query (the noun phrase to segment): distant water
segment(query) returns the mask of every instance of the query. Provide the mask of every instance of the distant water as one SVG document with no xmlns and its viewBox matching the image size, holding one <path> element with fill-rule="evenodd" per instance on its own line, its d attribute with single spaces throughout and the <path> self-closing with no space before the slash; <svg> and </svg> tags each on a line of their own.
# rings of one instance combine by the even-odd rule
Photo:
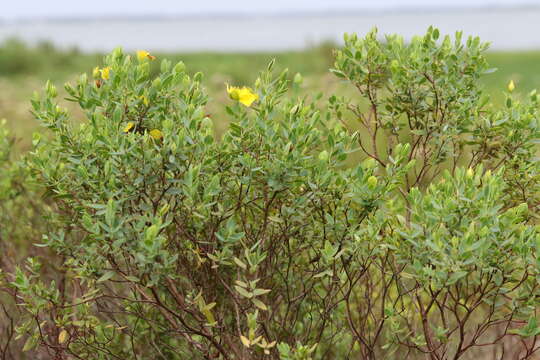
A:
<svg viewBox="0 0 540 360">
<path fill-rule="evenodd" d="M 14 36 L 32 43 L 42 40 L 49 40 L 63 48 L 75 46 L 84 51 L 108 51 L 119 45 L 127 50 L 144 49 L 159 51 L 269 51 L 299 49 L 328 40 L 340 42 L 344 32 L 354 32 L 364 34 L 376 25 L 381 33 L 399 33 L 407 39 L 414 35 L 422 34 L 430 24 L 439 27 L 443 34 L 463 30 L 466 35 L 479 35 L 481 39 L 492 43 L 492 49 L 503 50 L 517 50 L 540 49 L 540 7 L 515 9 L 414 12 L 370 12 L 349 14 L 265 16 L 194 17 L 145 20 L 125 20 L 33 21 L 0 24 L 0 40 Z"/>
</svg>

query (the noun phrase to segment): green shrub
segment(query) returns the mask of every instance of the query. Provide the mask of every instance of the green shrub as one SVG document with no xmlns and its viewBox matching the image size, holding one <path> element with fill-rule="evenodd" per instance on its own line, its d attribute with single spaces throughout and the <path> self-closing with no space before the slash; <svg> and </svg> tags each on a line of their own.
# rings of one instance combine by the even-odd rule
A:
<svg viewBox="0 0 540 360">
<path fill-rule="evenodd" d="M 188 77 L 184 65 L 162 61 L 159 75 L 150 76 L 150 56 L 140 52 L 136 58 L 116 49 L 106 60 L 104 68 L 94 70 L 94 80 L 83 75 L 75 86 L 65 85 L 71 101 L 78 102 L 87 120 L 75 126 L 66 110 L 56 104 L 57 89 L 47 83 L 44 96 L 32 99 L 35 117 L 52 132 L 51 138 L 36 139 L 37 144 L 28 161 L 33 173 L 55 204 L 43 243 L 64 261 L 53 281 L 43 277 L 40 262 L 33 258 L 14 272 L 10 286 L 27 313 L 17 330 L 26 340 L 23 350 L 58 358 L 109 359 L 113 358 L 208 359 L 375 359 L 398 358 L 465 359 L 483 351 L 500 358 L 511 352 L 521 359 L 533 359 L 540 330 L 537 321 L 540 238 L 535 224 L 538 214 L 538 166 L 535 158 L 539 136 L 536 93 L 522 103 L 509 92 L 505 110 L 493 109 L 477 82 L 489 70 L 482 54 L 486 47 L 476 38 L 438 41 L 439 31 L 432 29 L 408 44 L 395 35 L 378 42 L 375 31 L 363 38 L 345 36 L 345 47 L 337 52 L 334 73 L 359 90 L 355 101 L 331 95 L 327 107 L 320 99 L 291 95 L 286 72 L 274 76 L 272 63 L 258 76 L 253 88 L 229 88 L 232 104 L 225 109 L 234 120 L 219 142 L 215 140 L 199 73 Z"/>
<path fill-rule="evenodd" d="M 10 354 L 17 353 L 16 349 L 19 344 L 12 341 L 15 334 L 15 326 L 20 317 L 20 313 L 15 306 L 13 289 L 6 286 L 10 279 L 5 275 L 13 273 L 17 264 L 29 255 L 47 255 L 47 259 L 51 259 L 49 255 L 37 248 L 29 248 L 28 244 L 36 244 L 40 242 L 42 234 L 46 231 L 46 224 L 43 217 L 46 205 L 40 198 L 35 186 L 30 181 L 29 172 L 23 161 L 19 161 L 13 153 L 14 139 L 5 128 L 5 120 L 0 120 L 0 350 L 0 355 L 8 360 Z"/>
<path fill-rule="evenodd" d="M 9 247 L 13 250 L 1 260 L 13 262 L 17 258 L 13 251 L 24 251 L 28 242 L 39 242 L 45 227 L 45 223 L 42 218 L 45 204 L 40 200 L 35 184 L 31 182 L 29 170 L 25 163 L 12 154 L 15 140 L 5 127 L 5 120 L 0 120 L 0 225 L 0 247 Z"/>
</svg>

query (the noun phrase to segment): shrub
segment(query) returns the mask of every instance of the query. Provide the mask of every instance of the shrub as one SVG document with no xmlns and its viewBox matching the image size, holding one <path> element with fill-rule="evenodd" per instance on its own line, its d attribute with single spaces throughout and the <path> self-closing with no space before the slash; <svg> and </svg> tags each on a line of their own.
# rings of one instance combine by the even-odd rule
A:
<svg viewBox="0 0 540 360">
<path fill-rule="evenodd" d="M 537 189 L 538 169 L 535 157 L 538 134 L 536 93 L 530 94 L 530 101 L 521 102 L 509 91 L 505 109 L 493 108 L 477 83 L 480 76 L 489 71 L 482 54 L 486 47 L 475 37 L 462 44 L 461 35 L 438 42 L 439 32 L 433 28 L 407 45 L 396 35 L 379 42 L 374 31 L 361 40 L 356 35 L 345 36 L 345 47 L 337 52 L 334 73 L 360 91 L 356 101 L 331 96 L 326 107 L 319 97 L 301 97 L 288 93 L 287 73 L 273 74 L 273 62 L 258 76 L 253 88 L 229 88 L 232 101 L 226 112 L 235 120 L 219 142 L 213 137 L 213 119 L 204 111 L 208 100 L 201 86 L 202 75 L 187 76 L 184 65 L 161 61 L 161 72 L 153 78 L 148 69 L 153 56 L 139 51 L 137 59 L 117 49 L 106 58 L 104 68 L 94 70 L 93 79 L 83 74 L 75 86 L 65 85 L 70 100 L 79 103 L 88 121 L 74 126 L 66 110 L 55 104 L 56 88 L 47 83 L 44 96 L 32 100 L 35 115 L 52 133 L 51 138 L 38 139 L 28 164 L 55 203 L 43 244 L 64 260 L 54 281 L 41 276 L 40 262 L 33 258 L 13 273 L 11 286 L 27 314 L 16 331 L 27 339 L 23 349 L 57 358 L 260 359 L 367 359 L 396 358 L 463 359 L 485 349 L 499 359 L 512 353 L 518 358 L 533 359 L 540 331 L 537 322 L 540 235 L 534 224 L 538 215 Z"/>
<path fill-rule="evenodd" d="M 14 144 L 16 140 L 5 127 L 5 120 L 0 120 L 0 225 L 0 246 L 5 256 L 0 257 L 0 264 L 12 264 L 21 259 L 29 252 L 34 254 L 36 251 L 27 247 L 28 242 L 33 243 L 39 243 L 43 234 L 46 230 L 45 211 L 48 206 L 41 199 L 39 195 L 41 188 L 32 181 L 29 169 L 24 160 L 14 153 Z"/>
<path fill-rule="evenodd" d="M 13 299 L 14 291 L 5 285 L 10 280 L 5 278 L 5 275 L 13 272 L 18 262 L 22 260 L 29 255 L 46 255 L 37 248 L 28 248 L 28 243 L 40 243 L 42 234 L 46 231 L 46 223 L 42 217 L 46 204 L 42 202 L 35 187 L 30 180 L 29 173 L 23 162 L 18 160 L 13 151 L 14 139 L 5 127 L 5 120 L 0 120 L 0 270 L 0 355 L 7 359 L 8 354 L 13 354 L 17 345 L 12 340 L 15 334 L 15 325 L 19 319 L 20 313 L 14 305 Z"/>
</svg>

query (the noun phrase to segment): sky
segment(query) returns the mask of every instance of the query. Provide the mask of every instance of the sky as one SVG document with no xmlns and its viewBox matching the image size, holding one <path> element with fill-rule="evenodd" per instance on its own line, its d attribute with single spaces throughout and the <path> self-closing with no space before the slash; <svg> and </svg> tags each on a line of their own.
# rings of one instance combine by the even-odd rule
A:
<svg viewBox="0 0 540 360">
<path fill-rule="evenodd" d="M 222 13 L 228 14 L 249 13 L 271 13 L 336 11 L 359 10 L 381 10 L 411 8 L 464 8 L 491 6 L 540 5 L 540 0 L 151 0 L 45 0 L 1 0 L 0 19 L 7 20 L 42 18 L 55 18 L 117 16 L 174 15 L 180 15 Z"/>
</svg>

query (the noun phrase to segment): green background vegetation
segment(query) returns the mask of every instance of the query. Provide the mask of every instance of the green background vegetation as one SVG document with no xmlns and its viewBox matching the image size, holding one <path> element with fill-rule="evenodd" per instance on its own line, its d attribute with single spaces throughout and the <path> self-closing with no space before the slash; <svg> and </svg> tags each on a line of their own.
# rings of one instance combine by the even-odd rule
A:
<svg viewBox="0 0 540 360">
<path fill-rule="evenodd" d="M 82 72 L 90 74 L 95 64 L 101 64 L 104 55 L 99 53 L 87 54 L 76 49 L 64 50 L 57 49 L 50 43 L 41 43 L 35 46 L 29 46 L 15 39 L 5 41 L 0 46 L 0 119 L 7 119 L 8 127 L 17 138 L 17 149 L 23 151 L 29 149 L 32 133 L 40 128 L 30 113 L 30 99 L 34 91 L 40 91 L 45 81 L 50 80 L 62 91 L 64 82 L 73 82 Z M 272 58 L 276 58 L 276 65 L 278 69 L 288 68 L 290 74 L 301 73 L 304 78 L 302 89 L 305 93 L 323 91 L 327 94 L 332 93 L 350 93 L 350 88 L 346 88 L 341 81 L 327 71 L 334 63 L 333 49 L 335 44 L 328 43 L 301 51 L 293 51 L 273 53 L 154 53 L 159 59 L 166 58 L 174 62 L 183 61 L 190 72 L 201 71 L 205 76 L 203 83 L 211 99 L 209 110 L 214 113 L 213 119 L 218 133 L 222 134 L 227 124 L 220 120 L 224 108 L 218 105 L 229 101 L 225 89 L 225 82 L 234 85 L 250 85 L 254 80 L 259 70 L 264 68 Z M 495 104 L 502 104 L 504 99 L 503 91 L 510 80 L 514 80 L 519 93 L 525 94 L 536 88 L 540 88 L 540 51 L 524 51 L 522 52 L 488 52 L 486 56 L 489 64 L 498 71 L 483 76 L 482 82 L 493 99 Z M 76 113 L 77 109 L 72 104 L 65 102 L 65 106 Z M 160 61 L 155 61 L 153 70 L 157 72 Z"/>
</svg>

